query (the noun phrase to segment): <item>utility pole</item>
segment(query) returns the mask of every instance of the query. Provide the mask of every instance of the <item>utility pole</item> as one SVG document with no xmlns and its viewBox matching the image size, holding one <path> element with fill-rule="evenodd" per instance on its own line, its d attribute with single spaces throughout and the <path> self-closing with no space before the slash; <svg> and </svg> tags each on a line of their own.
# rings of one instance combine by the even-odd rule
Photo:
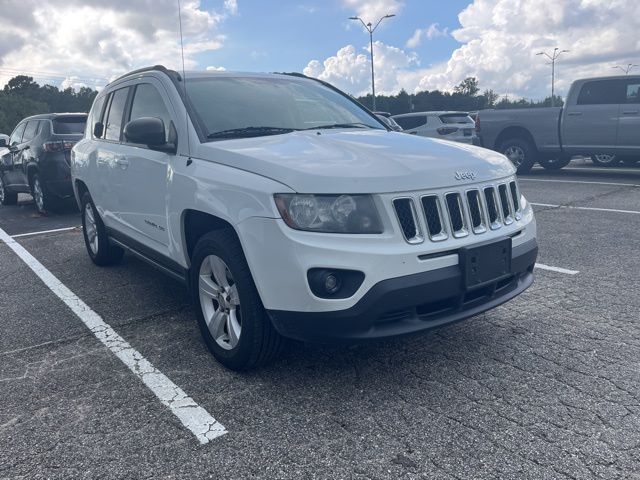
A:
<svg viewBox="0 0 640 480">
<path fill-rule="evenodd" d="M 626 73 L 624 74 L 627 75 L 628 75 L 631 70 L 635 67 L 639 67 L 640 65 L 630 63 L 625 67 L 624 67 L 617 65 L 611 68 L 617 69 L 616 68 L 621 70 Z"/>
<path fill-rule="evenodd" d="M 349 17 L 350 20 L 359 20 L 365 28 L 370 34 L 370 44 L 371 66 L 371 73 L 372 95 L 373 110 L 376 111 L 375 81 L 374 74 L 374 63 L 373 40 L 373 33 L 384 19 L 394 17 L 396 14 L 388 14 L 379 19 L 374 27 L 371 22 L 366 23 L 359 16 Z"/>
<path fill-rule="evenodd" d="M 555 47 L 552 55 L 545 52 L 540 52 L 535 55 L 543 55 L 547 57 L 551 60 L 552 70 L 551 93 L 552 93 L 551 98 L 551 102 L 552 106 L 555 106 L 555 92 L 554 88 L 555 78 L 555 63 L 558 57 L 563 53 L 568 53 L 570 50 L 561 50 L 557 47 Z"/>
</svg>

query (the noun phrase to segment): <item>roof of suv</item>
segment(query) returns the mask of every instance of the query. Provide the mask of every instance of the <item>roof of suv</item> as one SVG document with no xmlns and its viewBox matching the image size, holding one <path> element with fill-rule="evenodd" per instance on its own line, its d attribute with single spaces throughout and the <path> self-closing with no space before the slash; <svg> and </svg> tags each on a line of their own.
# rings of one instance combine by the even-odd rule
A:
<svg viewBox="0 0 640 480">
<path fill-rule="evenodd" d="M 403 117 L 418 116 L 422 116 L 426 115 L 428 116 L 447 115 L 468 115 L 468 112 L 460 111 L 425 111 L 421 112 L 413 112 L 402 114 L 394 115 L 391 117 Z"/>
<path fill-rule="evenodd" d="M 70 116 L 87 116 L 87 113 L 83 112 L 75 112 L 77 113 L 69 112 L 64 113 L 54 113 L 40 114 L 27 117 L 20 121 L 33 120 L 50 120 L 61 117 Z"/>
</svg>

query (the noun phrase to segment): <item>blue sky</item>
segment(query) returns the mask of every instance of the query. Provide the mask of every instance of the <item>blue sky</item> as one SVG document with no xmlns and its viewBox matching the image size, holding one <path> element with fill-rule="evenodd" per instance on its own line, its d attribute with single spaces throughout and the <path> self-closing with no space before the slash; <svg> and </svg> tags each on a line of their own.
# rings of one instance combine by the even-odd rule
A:
<svg viewBox="0 0 640 480">
<path fill-rule="evenodd" d="M 197 58 L 199 63 L 205 65 L 223 66 L 229 70 L 258 71 L 302 71 L 310 60 L 327 58 L 348 43 L 363 48 L 368 44 L 368 36 L 360 24 L 347 19 L 356 12 L 336 0 L 303 3 L 293 0 L 272 1 L 240 0 L 238 7 L 238 14 L 225 21 L 220 32 L 226 36 L 225 47 L 219 50 L 200 54 Z M 471 3 L 466 0 L 450 0 L 446 1 L 423 0 L 406 3 L 396 17 L 384 21 L 375 33 L 374 39 L 392 45 L 404 46 L 415 30 L 426 28 L 437 22 L 441 29 L 447 28 L 451 31 L 459 27 L 458 14 Z M 450 35 L 434 38 L 413 49 L 419 55 L 421 66 L 445 61 L 460 44 Z M 202 3 L 204 8 L 219 8 L 222 2 L 210 0 Z"/>
</svg>

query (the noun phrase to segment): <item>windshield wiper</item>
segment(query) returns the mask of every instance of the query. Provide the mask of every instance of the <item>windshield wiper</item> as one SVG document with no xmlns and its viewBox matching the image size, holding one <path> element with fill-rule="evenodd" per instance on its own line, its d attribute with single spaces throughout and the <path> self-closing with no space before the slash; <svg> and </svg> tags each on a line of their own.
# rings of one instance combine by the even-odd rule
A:
<svg viewBox="0 0 640 480">
<path fill-rule="evenodd" d="M 291 128 L 273 127 L 265 126 L 250 126 L 248 127 L 243 127 L 215 132 L 208 134 L 207 138 L 211 139 L 216 138 L 253 137 L 251 136 L 273 135 L 289 133 L 298 129 Z"/>
<path fill-rule="evenodd" d="M 375 129 L 376 127 L 360 122 L 356 122 L 352 123 L 339 123 L 329 124 L 317 126 L 306 128 L 303 130 L 327 129 L 336 128 L 364 128 Z"/>
</svg>

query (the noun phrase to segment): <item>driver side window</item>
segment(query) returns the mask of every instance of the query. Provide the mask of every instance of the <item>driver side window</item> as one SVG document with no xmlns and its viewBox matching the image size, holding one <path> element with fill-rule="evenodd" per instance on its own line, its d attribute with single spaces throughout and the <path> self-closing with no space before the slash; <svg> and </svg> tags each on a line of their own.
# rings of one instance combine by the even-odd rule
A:
<svg viewBox="0 0 640 480">
<path fill-rule="evenodd" d="M 165 129 L 165 141 L 173 141 L 170 137 L 171 125 L 172 120 L 162 97 L 158 91 L 153 85 L 146 83 L 140 83 L 136 87 L 131 108 L 131 112 L 129 121 L 144 117 L 152 117 L 159 118 L 163 121 Z"/>
</svg>

